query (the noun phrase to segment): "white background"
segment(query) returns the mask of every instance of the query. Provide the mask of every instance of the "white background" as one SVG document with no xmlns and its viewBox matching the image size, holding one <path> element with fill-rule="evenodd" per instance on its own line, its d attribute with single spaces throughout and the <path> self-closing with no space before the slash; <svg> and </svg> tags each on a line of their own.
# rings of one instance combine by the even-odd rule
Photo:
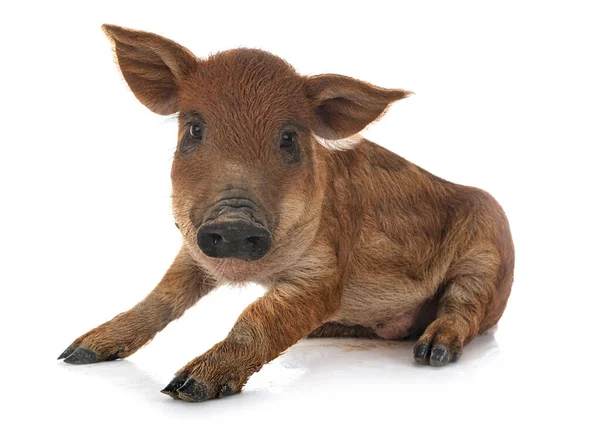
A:
<svg viewBox="0 0 600 434">
<path fill-rule="evenodd" d="M 600 16 L 592 2 L 392 2 L 246 2 L 104 2 L 4 2 L 0 16 L 1 77 L 0 180 L 2 210 L 0 214 L 1 362 L 2 387 L 1 432 L 121 432 L 126 429 L 178 432 L 228 432 L 233 429 L 267 432 L 506 432 L 512 430 L 591 432 L 596 430 L 599 351 L 598 329 L 598 148 L 600 144 Z M 75 337 L 137 303 L 159 281 L 181 243 L 170 212 L 170 165 L 175 145 L 176 122 L 154 115 L 137 102 L 120 76 L 100 25 L 105 22 L 156 32 L 187 46 L 199 56 L 238 46 L 264 48 L 287 59 L 301 74 L 342 73 L 383 86 L 411 89 L 416 95 L 400 102 L 364 135 L 445 179 L 486 189 L 501 202 L 511 222 L 518 259 L 512 297 L 495 333 L 479 337 L 465 351 L 462 361 L 440 369 L 418 366 L 412 360 L 412 343 L 329 340 L 308 340 L 297 345 L 252 377 L 242 395 L 200 404 L 177 403 L 159 392 L 177 369 L 224 337 L 243 307 L 261 294 L 260 288 L 218 289 L 128 360 L 88 366 L 69 366 L 54 359 Z"/>
</svg>

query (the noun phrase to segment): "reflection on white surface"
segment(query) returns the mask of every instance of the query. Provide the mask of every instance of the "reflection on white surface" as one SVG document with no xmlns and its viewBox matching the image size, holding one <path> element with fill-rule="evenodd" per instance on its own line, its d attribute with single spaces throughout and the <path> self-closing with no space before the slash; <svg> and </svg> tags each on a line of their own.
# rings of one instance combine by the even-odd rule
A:
<svg viewBox="0 0 600 434">
<path fill-rule="evenodd" d="M 397 388 L 400 396 L 402 388 L 435 384 L 440 388 L 445 383 L 458 381 L 465 384 L 476 378 L 479 368 L 493 363 L 500 351 L 493 334 L 489 333 L 475 339 L 466 349 L 460 362 L 440 369 L 416 364 L 411 356 L 414 342 L 352 339 L 308 339 L 300 342 L 252 376 L 241 394 L 224 399 L 195 404 L 176 401 L 158 392 L 170 380 L 169 376 L 157 377 L 155 372 L 170 372 L 158 367 L 162 364 L 139 356 L 137 362 L 126 360 L 82 366 L 75 366 L 58 362 L 51 368 L 58 387 L 53 389 L 53 399 L 58 399 L 77 409 L 79 415 L 93 412 L 96 406 L 123 410 L 120 403 L 128 402 L 128 411 L 141 411 L 159 423 L 164 422 L 161 416 L 168 417 L 177 414 L 192 416 L 217 417 L 221 412 L 228 413 L 253 409 L 253 417 L 257 417 L 256 409 L 271 405 L 279 409 L 279 403 L 288 402 L 287 414 L 293 410 L 295 402 L 303 401 L 310 408 L 322 401 L 327 402 L 329 396 L 343 407 L 356 402 L 353 394 L 358 393 L 365 398 L 365 407 L 375 406 L 384 409 L 394 402 L 377 403 L 377 399 L 366 399 L 370 395 L 381 396 L 381 386 Z"/>
<path fill-rule="evenodd" d="M 65 337 L 79 334 L 69 323 L 60 323 L 55 335 L 37 345 L 35 358 L 31 349 L 24 350 L 25 357 L 8 359 L 15 374 L 8 379 L 9 388 L 36 406 L 36 418 L 29 418 L 26 401 L 14 401 L 14 415 L 27 427 L 85 426 L 86 432 L 115 431 L 115 422 L 120 430 L 152 429 L 160 431 L 199 430 L 203 427 L 222 428 L 227 432 L 248 429 L 280 433 L 283 427 L 293 432 L 309 430 L 358 432 L 409 427 L 413 431 L 454 421 L 448 432 L 480 431 L 481 427 L 492 425 L 492 432 L 504 432 L 516 428 L 538 429 L 543 425 L 566 428 L 583 423 L 592 410 L 594 400 L 582 400 L 579 389 L 593 387 L 595 371 L 574 368 L 565 353 L 544 351 L 555 343 L 555 337 L 539 329 L 527 334 L 528 311 L 510 310 L 498 327 L 476 338 L 465 347 L 460 361 L 441 368 L 419 365 L 412 359 L 414 342 L 352 339 L 307 339 L 297 343 L 251 377 L 241 394 L 202 403 L 176 401 L 160 393 L 177 369 L 224 338 L 244 306 L 263 293 L 259 287 L 222 288 L 209 295 L 180 320 L 173 323 L 144 348 L 126 360 L 79 366 L 69 365 L 54 359 L 63 348 Z M 37 381 L 29 384 L 33 372 Z M 95 317 L 87 322 L 99 322 Z"/>
<path fill-rule="evenodd" d="M 38 373 L 48 380 L 43 391 L 34 398 L 53 405 L 40 406 L 39 414 L 49 426 L 84 424 L 88 432 L 103 432 L 116 419 L 121 429 L 135 429 L 141 426 L 159 430 L 201 430 L 201 426 L 222 427 L 227 431 L 249 429 L 280 433 L 282 425 L 293 431 L 310 429 L 359 431 L 389 429 L 406 425 L 417 429 L 423 424 L 432 426 L 459 418 L 459 425 L 447 431 L 479 431 L 480 426 L 492 423 L 492 432 L 502 432 L 518 426 L 535 427 L 561 415 L 556 409 L 569 405 L 566 396 L 552 394 L 554 389 L 565 391 L 573 386 L 553 377 L 555 371 L 541 364 L 518 362 L 519 346 L 500 346 L 497 339 L 503 333 L 501 327 L 478 337 L 466 347 L 459 362 L 440 368 L 418 365 L 411 356 L 414 342 L 348 339 L 309 339 L 299 342 L 251 377 L 242 393 L 231 397 L 199 403 L 176 401 L 159 392 L 170 379 L 180 355 L 177 351 L 156 358 L 164 342 L 155 342 L 158 349 L 151 352 L 152 344 L 129 359 L 78 367 L 57 362 L 42 364 Z M 583 414 L 587 411 L 584 404 L 576 409 Z M 38 424 L 38 420 L 26 420 L 25 424 Z M 571 378 L 576 383 L 577 372 Z"/>
<path fill-rule="evenodd" d="M 7 387 L 25 399 L 14 400 L 14 416 L 25 427 L 85 426 L 86 433 L 126 430 L 201 431 L 203 426 L 228 431 L 252 429 L 267 433 L 285 431 L 356 432 L 410 429 L 428 431 L 424 427 L 457 421 L 445 431 L 479 432 L 482 426 L 492 426 L 492 431 L 502 432 L 520 427 L 538 430 L 542 424 L 566 427 L 579 424 L 585 419 L 564 416 L 590 414 L 593 400 L 582 400 L 575 406 L 578 389 L 593 383 L 591 371 L 572 369 L 570 361 L 559 351 L 552 353 L 551 364 L 543 356 L 556 338 L 538 329 L 530 335 L 522 332 L 529 318 L 528 310 L 510 309 L 498 327 L 476 338 L 465 347 L 460 361 L 441 368 L 420 365 L 413 361 L 413 342 L 353 339 L 306 339 L 294 345 L 251 377 L 241 394 L 202 403 L 176 401 L 160 392 L 178 369 L 225 337 L 243 308 L 262 293 L 262 289 L 250 286 L 243 288 L 221 288 L 209 295 L 181 319 L 171 324 L 148 345 L 126 360 L 79 366 L 68 365 L 54 359 L 73 336 L 100 322 L 110 306 L 95 309 L 95 318 L 79 319 L 77 328 L 66 322 L 56 323 L 53 334 L 37 344 L 35 353 L 29 346 L 20 358 L 9 358 L 11 376 Z M 28 417 L 30 404 L 35 405 L 36 417 Z M 27 384 L 33 372 L 37 381 Z M 42 316 L 52 313 L 41 309 L 38 313 Z M 527 307 L 526 300 L 515 306 Z M 517 291 L 517 303 L 523 293 Z"/>
<path fill-rule="evenodd" d="M 241 399 L 268 399 L 268 395 L 277 395 L 310 386 L 318 393 L 317 384 L 323 385 L 323 390 L 351 381 L 369 382 L 390 381 L 390 376 L 404 383 L 421 382 L 434 377 L 449 379 L 460 377 L 474 377 L 481 366 L 492 363 L 500 351 L 492 332 L 478 337 L 466 348 L 459 363 L 454 363 L 441 369 L 421 365 L 414 362 L 412 354 L 414 341 L 392 341 L 357 339 L 306 339 L 295 345 L 251 377 L 244 389 Z M 150 370 L 142 367 L 149 361 L 144 360 L 139 364 L 126 359 L 112 362 L 81 366 L 76 366 L 57 362 L 58 369 L 66 371 L 71 378 L 64 377 L 63 380 L 80 384 L 88 381 L 92 390 L 96 381 L 101 381 L 115 393 L 126 390 L 157 401 L 169 398 L 158 393 L 167 382 L 153 376 Z"/>
</svg>

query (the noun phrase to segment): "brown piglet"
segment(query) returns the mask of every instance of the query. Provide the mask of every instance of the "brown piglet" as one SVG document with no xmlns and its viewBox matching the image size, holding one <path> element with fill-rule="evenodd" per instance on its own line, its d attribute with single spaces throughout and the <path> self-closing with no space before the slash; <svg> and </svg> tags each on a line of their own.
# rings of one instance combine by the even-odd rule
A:
<svg viewBox="0 0 600 434">
<path fill-rule="evenodd" d="M 500 205 L 485 191 L 444 181 L 358 134 L 386 111 L 390 104 L 412 94 L 404 90 L 382 88 L 341 75 L 302 76 L 280 57 L 255 49 L 232 49 L 201 59 L 173 41 L 151 33 L 104 24 L 103 30 L 112 42 L 119 68 L 137 100 L 159 115 L 179 114 L 178 144 L 172 167 L 173 211 L 184 242 L 173 263 L 155 289 L 135 306 L 78 338 L 59 357 L 69 364 L 81 364 L 112 360 L 131 355 L 216 286 L 254 281 L 267 288 L 265 294 L 245 309 L 226 338 L 179 370 L 163 392 L 179 400 L 202 401 L 240 392 L 250 376 L 296 342 L 307 337 L 362 337 L 392 339 L 417 338 L 413 356 L 418 363 L 441 366 L 457 360 L 468 341 L 497 323 L 505 308 L 513 280 L 514 252 L 508 221 Z"/>
</svg>

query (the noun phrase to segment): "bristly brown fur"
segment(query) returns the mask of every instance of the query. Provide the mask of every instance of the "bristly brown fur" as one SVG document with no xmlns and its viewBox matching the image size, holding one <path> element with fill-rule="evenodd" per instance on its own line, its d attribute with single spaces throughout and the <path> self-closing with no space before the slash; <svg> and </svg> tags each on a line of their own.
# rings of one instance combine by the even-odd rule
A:
<svg viewBox="0 0 600 434">
<path fill-rule="evenodd" d="M 170 269 L 156 288 L 139 305 L 77 339 L 62 355 L 70 362 L 108 360 L 132 354 L 210 290 L 222 283 L 258 282 L 268 288 L 265 295 L 249 306 L 241 315 L 227 338 L 180 370 L 165 392 L 176 398 L 197 401 L 239 392 L 251 374 L 297 341 L 308 336 L 350 336 L 398 339 L 416 335 L 415 359 L 438 367 L 458 358 L 465 344 L 497 323 L 505 308 L 513 280 L 514 252 L 508 222 L 499 204 L 485 191 L 444 181 L 376 144 L 361 138 L 339 149 L 318 144 L 353 137 L 385 112 L 390 104 L 409 95 L 410 91 L 384 89 L 340 75 L 301 76 L 282 59 L 260 50 L 235 49 L 200 60 L 180 45 L 156 35 L 107 25 L 103 29 L 114 44 L 117 60 L 126 80 L 136 97 L 151 110 L 163 115 L 179 112 L 179 146 L 172 167 L 173 207 L 184 244 Z M 260 261 L 208 257 L 198 248 L 196 233 L 212 206 L 227 195 L 242 195 L 260 207 L 273 239 L 271 249 Z M 283 158 L 278 143 L 282 128 L 293 128 L 301 145 L 296 159 Z M 200 145 L 191 145 L 187 136 L 190 123 L 201 123 L 205 132 Z"/>
</svg>

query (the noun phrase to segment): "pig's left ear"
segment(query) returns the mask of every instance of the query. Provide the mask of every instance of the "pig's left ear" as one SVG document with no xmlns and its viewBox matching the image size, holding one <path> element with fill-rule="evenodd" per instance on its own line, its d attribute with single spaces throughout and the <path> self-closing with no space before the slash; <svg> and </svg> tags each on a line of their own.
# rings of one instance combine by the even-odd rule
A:
<svg viewBox="0 0 600 434">
<path fill-rule="evenodd" d="M 197 64 L 197 59 L 190 51 L 178 44 L 168 39 L 152 33 L 134 30 L 112 25 L 104 24 L 102 29 L 113 43 L 117 60 L 122 73 L 131 90 L 139 101 L 156 114 L 167 115 L 172 114 L 178 111 L 178 86 L 181 79 L 192 71 Z"/>
<path fill-rule="evenodd" d="M 374 86 L 368 83 L 340 75 L 326 74 L 307 78 L 307 93 L 313 104 L 315 116 L 315 134 L 320 138 L 330 141 L 345 139 L 358 133 L 382 115 L 390 104 L 395 101 L 409 96 L 412 92 L 398 89 L 386 89 Z"/>
</svg>

